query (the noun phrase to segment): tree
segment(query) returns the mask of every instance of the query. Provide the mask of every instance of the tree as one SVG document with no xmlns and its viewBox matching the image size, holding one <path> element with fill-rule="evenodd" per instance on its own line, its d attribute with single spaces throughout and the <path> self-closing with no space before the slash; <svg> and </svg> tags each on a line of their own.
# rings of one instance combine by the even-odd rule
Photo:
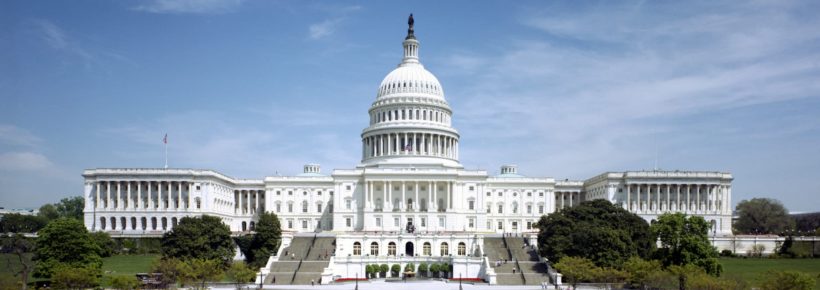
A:
<svg viewBox="0 0 820 290">
<path fill-rule="evenodd" d="M 253 281 L 257 273 L 252 269 L 247 266 L 247 264 L 240 262 L 234 262 L 231 266 L 226 273 L 229 279 L 235 282 L 238 290 L 241 284 L 245 284 Z"/>
<path fill-rule="evenodd" d="M 124 290 L 130 290 L 139 289 L 140 283 L 135 276 L 123 275 L 119 275 L 114 277 L 111 281 L 111 287 L 115 289 Z"/>
<path fill-rule="evenodd" d="M 0 233 L 33 233 L 38 231 L 47 224 L 47 220 L 41 216 L 33 215 L 25 215 L 16 213 L 4 214 L 0 220 Z"/>
<path fill-rule="evenodd" d="M 375 272 L 373 268 L 374 265 L 371 265 L 369 264 L 365 266 L 365 270 L 366 278 L 371 279 L 369 278 L 374 278 L 374 274 Z"/>
<path fill-rule="evenodd" d="M 98 253 L 100 257 L 109 257 L 113 255 L 116 250 L 116 245 L 115 241 L 111 238 L 109 234 L 105 232 L 97 231 L 98 232 L 93 232 L 89 234 L 91 240 L 98 246 L 100 251 Z"/>
<path fill-rule="evenodd" d="M 737 205 L 736 210 L 739 219 L 735 222 L 735 228 L 739 233 L 754 234 L 779 234 L 794 227 L 794 220 L 789 216 L 787 211 L 783 205 L 778 200 L 765 198 L 754 198 L 750 200 L 743 200 Z"/>
<path fill-rule="evenodd" d="M 183 281 L 191 281 L 196 282 L 200 285 L 199 289 L 205 289 L 205 282 L 216 280 L 222 276 L 224 272 L 222 268 L 224 262 L 219 259 L 206 259 L 194 258 L 183 263 L 187 267 L 183 267 L 180 271 L 181 276 L 184 277 Z"/>
<path fill-rule="evenodd" d="M 19 276 L 22 283 L 21 289 L 26 290 L 30 273 L 34 270 L 34 264 L 29 255 L 28 255 L 34 248 L 34 242 L 21 234 L 15 234 L 3 239 L 2 248 L 3 250 L 8 252 L 17 259 L 20 266 L 20 270 L 10 269 L 13 273 L 14 276 Z M 13 263 L 8 263 L 10 268 Z"/>
<path fill-rule="evenodd" d="M 387 264 L 381 264 L 379 267 L 379 271 L 381 278 L 385 278 L 386 276 L 387 271 L 388 273 L 389 268 Z"/>
<path fill-rule="evenodd" d="M 569 256 L 582 257 L 592 260 L 596 265 L 604 267 L 620 267 L 629 257 L 636 256 L 648 259 L 655 246 L 655 240 L 646 221 L 638 216 L 612 204 L 606 200 L 593 200 L 584 202 L 578 206 L 560 211 L 541 218 L 537 224 L 539 231 L 538 237 L 539 255 L 547 257 L 550 261 L 558 262 L 564 257 Z"/>
<path fill-rule="evenodd" d="M 449 278 L 450 266 L 448 263 L 444 263 L 440 266 L 439 270 L 443 273 L 444 277 L 445 278 Z"/>
<path fill-rule="evenodd" d="M 664 267 L 668 267 L 674 265 L 681 266 L 693 264 L 701 268 L 710 275 L 719 276 L 722 270 L 722 268 L 717 259 L 717 251 L 711 244 L 708 239 L 709 224 L 700 216 L 688 216 L 682 213 L 667 213 L 661 215 L 655 223 L 651 226 L 652 232 L 656 234 L 662 246 L 656 251 L 656 257 L 660 260 Z"/>
<path fill-rule="evenodd" d="M 62 264 L 54 269 L 54 273 L 51 277 L 51 281 L 53 289 L 86 289 L 99 285 L 99 277 L 101 276 L 101 272 L 99 268 L 85 266 L 87 267 L 77 267 L 66 264 Z"/>
<path fill-rule="evenodd" d="M 281 226 L 278 218 L 275 213 L 266 212 L 260 214 L 255 227 L 255 233 L 249 243 L 245 252 L 246 262 L 250 265 L 255 268 L 263 267 L 267 262 L 269 258 L 272 254 L 277 252 L 281 242 Z"/>
<path fill-rule="evenodd" d="M 172 258 L 167 258 L 165 259 L 161 259 L 154 261 L 151 267 L 151 272 L 161 274 L 160 279 L 163 285 L 167 285 L 175 283 L 179 278 L 181 276 L 180 271 L 180 264 L 182 264 L 178 259 Z"/>
<path fill-rule="evenodd" d="M 634 286 L 638 286 L 642 289 L 646 289 L 650 280 L 655 274 L 656 272 L 661 271 L 661 267 L 660 262 L 653 260 L 644 260 L 638 257 L 632 257 L 627 260 L 622 269 L 628 273 L 628 282 Z"/>
<path fill-rule="evenodd" d="M 808 274 L 795 271 L 770 271 L 763 277 L 766 277 L 762 283 L 761 288 L 765 290 L 808 290 L 813 288 L 815 284 L 815 278 Z"/>
<path fill-rule="evenodd" d="M 38 216 L 42 217 L 43 218 L 47 221 L 51 221 L 60 218 L 60 215 L 56 207 L 52 204 L 46 204 L 42 206 L 41 206 L 38 211 Z"/>
<path fill-rule="evenodd" d="M 59 203 L 55 204 L 56 211 L 60 217 L 71 218 L 82 220 L 83 218 L 84 204 L 84 200 L 82 196 L 75 196 L 73 197 L 65 198 L 61 199 Z"/>
<path fill-rule="evenodd" d="M 428 268 L 428 264 L 423 262 L 418 266 L 418 271 L 420 274 L 420 275 L 425 277 L 427 276 Z"/>
<path fill-rule="evenodd" d="M 571 285 L 575 288 L 579 282 L 592 280 L 596 276 L 596 272 L 599 268 L 590 260 L 586 258 L 568 256 L 570 257 L 563 257 L 558 263 L 554 264 L 555 267 Z"/>
<path fill-rule="evenodd" d="M 37 262 L 34 273 L 35 277 L 42 278 L 50 278 L 57 266 L 66 266 L 70 268 L 75 268 L 100 269 L 102 265 L 102 261 L 99 255 L 100 250 L 98 245 L 92 241 L 88 232 L 82 222 L 75 219 L 61 218 L 51 222 L 39 232 L 36 240 L 36 244 L 34 260 Z"/>
<path fill-rule="evenodd" d="M 391 276 L 396 277 L 398 277 L 400 273 L 401 268 L 399 264 L 393 264 L 391 267 Z"/>
<path fill-rule="evenodd" d="M 163 258 L 174 258 L 186 261 L 192 259 L 215 260 L 222 261 L 220 268 L 225 269 L 229 266 L 234 255 L 234 246 L 228 226 L 223 223 L 220 218 L 204 215 L 199 217 L 184 217 L 180 219 L 178 224 L 171 231 L 164 234 L 162 240 L 162 254 Z"/>
<path fill-rule="evenodd" d="M 440 267 L 441 267 L 440 264 L 437 263 L 433 263 L 430 267 L 429 269 L 432 274 L 433 277 L 435 278 L 439 277 Z"/>
</svg>

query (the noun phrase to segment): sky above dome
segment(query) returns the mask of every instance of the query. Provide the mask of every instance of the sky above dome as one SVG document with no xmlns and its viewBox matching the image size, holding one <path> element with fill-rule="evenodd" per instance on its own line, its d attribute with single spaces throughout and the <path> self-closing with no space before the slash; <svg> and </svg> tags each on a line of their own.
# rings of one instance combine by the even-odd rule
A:
<svg viewBox="0 0 820 290">
<path fill-rule="evenodd" d="M 170 167 L 211 169 L 239 178 L 299 174 L 305 163 L 320 163 L 324 174 L 335 168 L 353 168 L 360 160 L 360 131 L 368 125 L 367 112 L 382 78 L 400 63 L 408 13 L 414 13 L 421 63 L 439 78 L 454 113 L 454 126 L 461 132 L 460 159 L 467 169 L 484 169 L 497 175 L 501 164 L 518 164 L 520 175 L 583 179 L 608 171 L 659 169 L 725 171 L 733 173 L 733 202 L 756 197 L 778 198 L 792 211 L 820 211 L 820 73 L 820 1 L 800 1 L 690 1 L 632 2 L 456 1 L 346 2 L 328 1 L 157 0 L 151 1 L 0 1 L 0 208 L 33 207 L 83 193 L 82 169 L 160 167 L 164 164 L 163 136 L 167 133 Z"/>
</svg>

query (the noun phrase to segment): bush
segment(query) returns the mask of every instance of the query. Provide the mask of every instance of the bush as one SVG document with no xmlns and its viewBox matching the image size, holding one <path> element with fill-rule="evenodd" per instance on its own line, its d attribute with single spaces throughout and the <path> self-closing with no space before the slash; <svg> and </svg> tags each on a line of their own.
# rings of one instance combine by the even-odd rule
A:
<svg viewBox="0 0 820 290">
<path fill-rule="evenodd" d="M 718 254 L 722 257 L 735 257 L 735 255 L 731 250 L 725 249 Z"/>
<path fill-rule="evenodd" d="M 408 263 L 405 267 L 405 272 L 415 272 L 415 265 L 412 263 Z"/>
<path fill-rule="evenodd" d="M 419 272 L 421 276 L 426 277 L 427 275 L 428 267 L 427 263 L 420 263 L 420 264 L 418 267 L 418 272 Z"/>
<path fill-rule="evenodd" d="M 370 278 L 372 278 L 374 272 L 373 269 L 373 265 L 366 265 L 365 268 L 365 277 L 369 279 Z"/>
<path fill-rule="evenodd" d="M 815 283 L 815 278 L 808 274 L 795 271 L 770 271 L 763 277 L 766 277 L 761 285 L 761 289 L 768 290 L 790 289 L 791 290 L 809 290 L 813 288 Z"/>
<path fill-rule="evenodd" d="M 54 268 L 54 272 L 51 276 L 51 281 L 53 289 L 83 289 L 95 287 L 99 284 L 99 278 L 101 275 L 101 271 L 97 268 L 92 266 L 82 267 L 74 267 L 63 264 Z"/>
<path fill-rule="evenodd" d="M 760 244 L 756 244 L 752 246 L 751 250 L 748 251 L 747 254 L 752 257 L 762 257 L 763 253 L 765 250 L 765 246 Z"/>
<path fill-rule="evenodd" d="M 440 266 L 439 270 L 443 273 L 444 277 L 442 278 L 447 278 L 450 276 L 448 275 L 450 272 L 450 266 L 448 263 L 444 263 Z"/>
<path fill-rule="evenodd" d="M 400 272 L 401 268 L 399 264 L 393 264 L 391 267 L 391 275 L 394 277 L 398 277 Z"/>
<path fill-rule="evenodd" d="M 126 290 L 139 289 L 137 288 L 141 285 L 135 276 L 120 275 L 112 278 L 111 282 L 111 287 L 115 289 Z"/>
</svg>

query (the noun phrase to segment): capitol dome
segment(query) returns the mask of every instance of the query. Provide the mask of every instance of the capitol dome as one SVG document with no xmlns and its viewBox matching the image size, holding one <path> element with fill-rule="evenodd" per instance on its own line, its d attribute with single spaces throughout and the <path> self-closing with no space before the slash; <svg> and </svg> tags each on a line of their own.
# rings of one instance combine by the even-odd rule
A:
<svg viewBox="0 0 820 290">
<path fill-rule="evenodd" d="M 444 98 L 443 90 L 440 83 L 436 77 L 417 62 L 413 63 L 404 63 L 404 62 L 386 76 L 381 83 L 377 97 L 380 98 L 396 94 L 400 94 L 404 95 L 411 94 L 422 94 L 434 97 Z"/>
</svg>

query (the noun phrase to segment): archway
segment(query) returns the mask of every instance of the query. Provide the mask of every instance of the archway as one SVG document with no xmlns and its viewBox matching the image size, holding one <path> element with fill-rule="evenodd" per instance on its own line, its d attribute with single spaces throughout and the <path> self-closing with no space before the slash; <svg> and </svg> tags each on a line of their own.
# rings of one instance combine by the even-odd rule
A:
<svg viewBox="0 0 820 290">
<path fill-rule="evenodd" d="M 405 252 L 406 256 L 410 257 L 414 256 L 414 246 L 413 242 L 407 242 L 405 248 Z"/>
</svg>

